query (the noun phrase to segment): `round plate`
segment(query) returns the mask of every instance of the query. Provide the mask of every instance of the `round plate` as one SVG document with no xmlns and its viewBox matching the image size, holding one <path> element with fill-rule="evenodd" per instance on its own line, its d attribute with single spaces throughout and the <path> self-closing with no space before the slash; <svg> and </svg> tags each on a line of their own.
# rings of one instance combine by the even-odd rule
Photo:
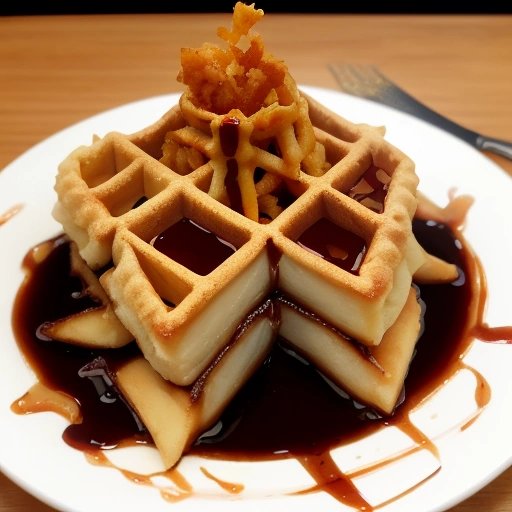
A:
<svg viewBox="0 0 512 512">
<path fill-rule="evenodd" d="M 313 480 L 294 459 L 268 462 L 230 462 L 186 456 L 177 469 L 195 490 L 189 494 L 176 487 L 172 480 L 161 478 L 150 486 L 138 485 L 118 471 L 89 464 L 82 453 L 69 447 L 60 437 L 67 423 L 56 414 L 47 413 L 19 416 L 10 411 L 10 405 L 35 382 L 33 373 L 20 354 L 12 333 L 11 320 L 13 300 L 23 277 L 21 262 L 30 247 L 58 233 L 61 227 L 50 216 L 56 199 L 53 187 L 57 166 L 75 147 L 91 142 L 93 134 L 103 135 L 110 131 L 134 132 L 153 123 L 178 100 L 178 95 L 166 95 L 129 104 L 87 119 L 47 139 L 18 158 L 0 174 L 0 215 L 13 206 L 22 205 L 21 211 L 0 227 L 0 246 L 2 250 L 2 293 L 0 297 L 0 470 L 33 495 L 54 507 L 65 511 L 122 510 L 183 511 L 226 511 L 319 509 L 325 512 L 351 510 L 324 492 L 294 494 L 313 485 Z M 512 346 L 475 341 L 464 360 L 473 371 L 461 371 L 414 414 L 413 423 L 434 442 L 439 452 L 439 458 L 424 449 L 399 459 L 400 463 L 383 466 L 355 482 L 367 501 L 383 512 L 401 510 L 430 511 L 445 510 L 477 491 L 512 463 L 512 386 L 509 372 L 512 365 Z M 509 288 L 511 281 L 512 240 L 508 226 L 512 213 L 512 181 L 500 168 L 465 143 L 430 125 L 389 108 L 324 89 L 303 87 L 305 91 L 333 110 L 352 121 L 386 126 L 386 138 L 416 161 L 421 191 L 443 207 L 448 201 L 450 191 L 473 196 L 475 200 L 467 218 L 465 236 L 481 260 L 486 273 L 489 296 L 485 320 L 491 327 L 511 324 Z M 402 436 L 388 433 L 385 439 L 375 435 L 335 451 L 333 458 L 343 470 L 353 469 L 387 455 L 407 450 Z M 158 456 L 152 448 L 138 448 L 114 453 L 115 464 L 141 473 L 150 472 L 159 467 Z M 462 429 L 473 412 L 476 384 L 475 376 L 479 372 L 488 383 L 492 392 L 490 402 L 476 419 Z M 234 495 L 218 483 L 229 482 L 243 485 L 243 491 Z M 209 478 L 201 468 L 219 480 Z"/>
</svg>

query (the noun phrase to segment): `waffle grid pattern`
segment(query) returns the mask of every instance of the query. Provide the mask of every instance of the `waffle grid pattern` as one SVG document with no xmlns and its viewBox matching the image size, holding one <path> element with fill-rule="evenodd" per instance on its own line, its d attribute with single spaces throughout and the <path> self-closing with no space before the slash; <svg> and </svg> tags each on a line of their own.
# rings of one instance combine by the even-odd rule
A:
<svg viewBox="0 0 512 512">
<path fill-rule="evenodd" d="M 78 148 L 61 164 L 56 186 L 59 198 L 54 214 L 71 238 L 77 242 L 82 256 L 92 268 L 99 269 L 113 261 L 113 267 L 100 278 L 121 320 L 136 337 L 146 357 L 164 377 L 180 385 L 192 383 L 224 345 L 240 320 L 274 288 L 278 288 L 361 342 L 375 346 L 400 312 L 409 292 L 412 275 L 418 266 L 418 247 L 411 231 L 411 221 L 416 204 L 415 194 L 417 181 L 412 162 L 398 150 L 387 143 L 377 129 L 363 125 L 355 125 L 329 112 L 311 98 L 305 96 L 317 138 L 326 148 L 328 159 L 336 163 L 323 176 L 315 177 L 300 172 L 298 183 L 303 193 L 270 224 L 255 223 L 207 194 L 214 171 L 208 163 L 183 177 L 157 161 L 165 132 L 185 125 L 179 109 L 174 108 L 154 125 L 131 136 L 113 132 L 87 147 Z M 188 218 L 236 246 L 237 251 L 207 276 L 199 276 L 156 250 L 151 244 L 153 238 L 182 218 Z M 351 274 L 299 247 L 295 240 L 320 218 L 326 218 L 363 238 L 367 244 L 367 252 L 358 275 Z M 377 214 L 348 196 L 348 192 L 372 164 L 382 168 L 391 178 L 383 212 Z M 270 242 L 281 254 L 277 278 L 268 249 Z M 311 287 L 317 285 L 321 288 L 313 297 Z M 215 318 L 220 310 L 225 316 L 222 322 Z"/>
</svg>

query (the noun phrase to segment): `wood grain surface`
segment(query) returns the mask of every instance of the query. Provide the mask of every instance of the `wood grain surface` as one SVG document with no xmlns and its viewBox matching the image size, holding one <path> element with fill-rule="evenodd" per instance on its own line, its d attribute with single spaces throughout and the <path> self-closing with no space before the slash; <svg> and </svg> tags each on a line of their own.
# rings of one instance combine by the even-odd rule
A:
<svg viewBox="0 0 512 512">
<path fill-rule="evenodd" d="M 206 41 L 213 41 L 217 26 L 231 22 L 228 14 L 150 14 L 146 15 L 30 16 L 0 17 L 0 169 L 35 144 L 61 129 L 101 111 L 150 96 L 179 91 L 181 86 L 176 81 L 181 46 L 197 46 Z M 268 50 L 286 61 L 298 83 L 335 88 L 336 84 L 326 66 L 332 62 L 373 63 L 414 95 L 435 109 L 472 129 L 495 137 L 512 140 L 512 16 L 402 15 L 338 15 L 268 14 L 256 29 L 264 36 Z M 512 512 L 512 469 L 509 469 L 473 496 L 453 508 L 450 512 Z M 0 473 L 0 512 L 48 512 L 52 509 L 36 500 Z M 491 158 L 512 176 L 512 162 L 498 157 Z M 12 205 L 0 205 L 1 212 Z"/>
</svg>

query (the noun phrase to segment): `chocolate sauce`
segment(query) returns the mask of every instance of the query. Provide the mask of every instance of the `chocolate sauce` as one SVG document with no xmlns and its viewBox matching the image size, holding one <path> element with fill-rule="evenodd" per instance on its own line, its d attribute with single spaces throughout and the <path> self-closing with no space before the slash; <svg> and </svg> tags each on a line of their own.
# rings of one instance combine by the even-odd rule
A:
<svg viewBox="0 0 512 512">
<path fill-rule="evenodd" d="M 233 157 L 237 151 L 239 140 L 239 130 L 240 120 L 235 117 L 225 117 L 222 121 L 219 127 L 219 134 L 221 149 L 226 157 Z"/>
<path fill-rule="evenodd" d="M 61 391 L 75 398 L 81 406 L 83 420 L 81 424 L 70 425 L 63 433 L 65 441 L 76 448 L 83 449 L 93 446 L 115 446 L 121 438 L 145 435 L 129 410 L 113 389 L 110 399 L 105 400 L 106 387 L 99 394 L 89 378 L 78 376 L 81 369 L 92 363 L 97 357 L 102 357 L 106 363 L 113 368 L 121 361 L 133 356 L 137 351 L 134 343 L 117 351 L 97 350 L 93 351 L 38 337 L 39 327 L 45 323 L 98 305 L 91 298 L 82 293 L 83 285 L 80 279 L 70 274 L 69 244 L 64 236 L 51 241 L 52 248 L 47 257 L 41 262 L 36 262 L 33 252 L 28 253 L 23 262 L 24 269 L 28 272 L 28 280 L 23 283 L 15 302 L 13 317 L 14 334 L 22 351 L 29 361 L 39 380 L 50 388 Z"/>
<path fill-rule="evenodd" d="M 371 422 L 362 421 L 350 400 L 343 399 L 330 387 L 312 366 L 293 356 L 287 351 L 285 342 L 281 338 L 265 363 L 228 407 L 221 419 L 222 429 L 216 435 L 200 437 L 193 449 L 195 453 L 232 459 L 269 459 L 296 455 L 321 454 L 329 447 L 357 433 L 362 436 L 371 426 Z"/>
<path fill-rule="evenodd" d="M 305 249 L 314 253 L 333 264 L 353 274 L 357 274 L 365 254 L 366 250 L 366 243 L 364 239 L 325 218 L 322 218 L 315 223 L 303 232 L 297 240 L 298 244 Z"/>
<path fill-rule="evenodd" d="M 156 237 L 153 246 L 161 252 L 196 273 L 203 276 L 208 274 L 214 270 L 237 250 L 231 243 L 226 241 L 187 218 L 183 218 Z M 207 253 L 208 257 L 204 257 Z"/>
<path fill-rule="evenodd" d="M 363 436 L 376 422 L 361 419 L 350 400 L 343 399 L 329 387 L 313 367 L 290 354 L 282 339 L 275 347 L 265 364 L 228 408 L 222 418 L 223 430 L 214 438 L 200 438 L 194 450 L 203 453 L 214 451 L 236 457 L 273 457 L 276 453 L 303 454 L 321 452 L 347 438 Z M 37 333 L 41 324 L 96 305 L 81 293 L 82 284 L 78 278 L 69 275 L 68 245 L 63 237 L 53 241 L 54 248 L 43 262 L 36 265 L 29 254 L 23 264 L 30 271 L 28 280 L 23 286 L 16 301 L 14 316 L 15 333 L 21 348 L 42 381 L 50 387 L 63 390 L 81 402 L 85 425 L 69 427 L 65 435 L 67 441 L 74 445 L 86 444 L 94 438 L 95 443 L 110 445 L 126 436 L 139 434 L 140 430 L 130 411 L 114 411 L 114 406 L 103 403 L 90 379 L 77 376 L 81 369 L 100 357 L 113 367 L 138 352 L 134 346 L 109 352 L 86 350 L 56 342 L 38 340 Z M 438 380 L 463 351 L 466 314 L 471 298 L 470 284 L 461 278 L 457 285 L 435 285 L 422 287 L 421 295 L 427 306 L 425 317 L 426 329 L 419 344 L 406 385 L 406 395 L 422 394 L 433 380 Z M 414 227 L 419 240 L 429 250 L 456 264 L 464 276 L 465 254 L 449 229 L 439 224 L 416 221 Z M 216 237 L 184 219 L 171 227 L 176 229 L 179 237 L 192 235 L 191 258 L 207 253 L 215 259 L 215 251 L 208 244 L 222 252 L 227 246 Z M 323 239 L 335 225 L 329 221 L 315 223 L 320 229 L 318 238 Z M 164 233 L 161 239 L 161 245 L 176 237 Z M 197 245 L 204 236 L 206 240 L 207 252 Z M 115 408 L 126 409 L 119 399 Z M 189 253 L 181 253 L 180 258 L 189 258 Z M 446 322 L 446 313 L 450 310 L 450 321 Z M 185 265 L 195 267 L 186 259 Z M 312 248 L 319 249 L 316 242 Z"/>
<path fill-rule="evenodd" d="M 223 413 L 219 423 L 222 428 L 214 435 L 202 435 L 190 451 L 205 456 L 248 460 L 296 457 L 318 483 L 310 491 L 325 490 L 341 501 L 363 510 L 371 510 L 346 477 L 330 463 L 328 449 L 356 439 L 391 424 L 397 425 L 415 441 L 435 453 L 435 446 L 407 420 L 407 411 L 439 386 L 462 366 L 461 356 L 471 340 L 468 312 L 473 298 L 472 282 L 479 277 L 472 274 L 475 267 L 473 257 L 451 230 L 441 224 L 416 220 L 413 229 L 420 243 L 432 253 L 456 264 L 460 270 L 460 277 L 455 283 L 446 285 L 425 285 L 420 288 L 422 300 L 426 303 L 425 330 L 420 340 L 405 383 L 404 400 L 391 417 L 382 418 L 363 409 L 355 408 L 351 400 L 335 392 L 312 366 L 291 352 L 284 340 L 278 340 L 267 360 Z M 91 454 L 99 447 L 114 446 L 128 439 L 134 439 L 150 442 L 149 437 L 117 393 L 115 382 L 109 388 L 110 371 L 139 352 L 134 344 L 114 351 L 88 350 L 37 338 L 38 327 L 43 323 L 95 305 L 82 291 L 83 286 L 79 279 L 69 275 L 69 248 L 65 237 L 54 239 L 48 256 L 41 262 L 37 262 L 33 252 L 28 254 L 24 261 L 27 277 L 16 298 L 13 317 L 14 331 L 20 347 L 41 381 L 51 388 L 60 390 L 76 398 L 80 403 L 84 422 L 80 425 L 70 425 L 63 434 L 66 442 Z M 481 377 L 475 397 L 483 407 L 489 399 L 490 391 Z M 492 338 L 483 325 L 479 329 Z M 329 467 L 333 470 L 326 476 L 324 469 Z M 269 247 L 272 261 L 277 258 Z M 186 230 L 193 226 L 187 221 Z"/>
<path fill-rule="evenodd" d="M 243 215 L 243 209 L 242 198 L 240 190 L 238 183 L 238 163 L 236 159 L 231 158 L 226 161 L 227 169 L 227 174 L 225 179 L 225 183 L 226 191 L 228 198 L 230 208 L 239 213 Z"/>
</svg>

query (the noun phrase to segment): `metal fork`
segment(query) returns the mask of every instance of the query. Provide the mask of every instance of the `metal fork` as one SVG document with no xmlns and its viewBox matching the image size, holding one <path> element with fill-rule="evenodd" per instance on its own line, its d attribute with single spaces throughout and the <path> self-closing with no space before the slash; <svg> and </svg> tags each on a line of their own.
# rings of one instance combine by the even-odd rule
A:
<svg viewBox="0 0 512 512">
<path fill-rule="evenodd" d="M 512 160 L 512 142 L 489 137 L 471 130 L 460 125 L 431 109 L 412 96 L 384 75 L 375 65 L 330 64 L 328 66 L 342 91 L 390 106 L 422 119 L 443 129 L 455 135 L 480 150 L 491 152 Z"/>
</svg>

